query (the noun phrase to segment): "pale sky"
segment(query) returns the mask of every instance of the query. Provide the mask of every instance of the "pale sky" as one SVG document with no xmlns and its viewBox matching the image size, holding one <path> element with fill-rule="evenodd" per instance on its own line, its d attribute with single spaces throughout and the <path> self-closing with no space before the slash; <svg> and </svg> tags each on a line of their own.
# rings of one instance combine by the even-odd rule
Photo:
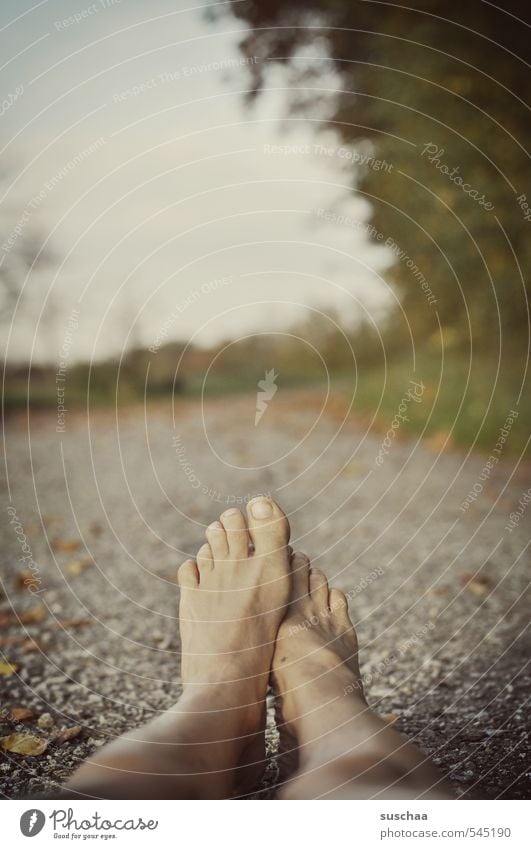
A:
<svg viewBox="0 0 531 849">
<path fill-rule="evenodd" d="M 169 339 L 193 339 L 203 345 L 245 334 L 282 328 L 305 316 L 308 306 L 354 316 L 363 306 L 376 315 L 390 296 L 381 274 L 391 261 L 386 251 L 369 245 L 363 227 L 350 223 L 368 221 L 370 204 L 347 191 L 354 166 L 339 154 L 340 143 L 331 134 L 318 140 L 331 147 L 331 153 L 314 153 L 315 123 L 299 117 L 283 126 L 287 98 L 280 73 L 269 73 L 267 91 L 252 110 L 244 106 L 242 94 L 249 82 L 237 45 L 243 29 L 230 15 L 215 24 L 205 20 L 203 3 L 168 0 L 96 0 L 3 1 L 0 8 L 2 99 L 0 121 L 1 261 L 16 267 L 18 246 L 32 233 L 53 251 L 53 263 L 30 272 L 3 351 L 12 359 L 58 360 L 72 308 L 79 308 L 79 325 L 71 343 L 71 359 L 101 358 L 121 352 L 131 342 L 152 345 L 165 322 Z M 327 222 L 316 213 L 319 208 L 349 217 L 348 223 Z M 298 146 L 297 150 L 267 150 L 268 145 Z M 335 80 L 329 71 L 321 83 L 332 88 Z"/>
</svg>

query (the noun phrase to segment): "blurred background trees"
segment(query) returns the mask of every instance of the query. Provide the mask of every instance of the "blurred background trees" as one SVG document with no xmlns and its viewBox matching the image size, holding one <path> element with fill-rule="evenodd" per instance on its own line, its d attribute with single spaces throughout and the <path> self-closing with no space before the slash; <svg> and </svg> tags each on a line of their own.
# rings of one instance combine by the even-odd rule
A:
<svg viewBox="0 0 531 849">
<path fill-rule="evenodd" d="M 452 5 L 440 0 L 415 0 L 406 7 L 398 3 L 334 0 L 239 0 L 232 4 L 232 13 L 250 27 L 240 44 L 243 54 L 261 59 L 249 67 L 253 84 L 250 100 L 260 97 L 273 64 L 284 69 L 291 113 L 303 116 L 327 115 L 320 126 L 334 129 L 340 143 L 353 146 L 369 141 L 374 148 L 374 155 L 392 165 L 390 172 L 362 166 L 352 170 L 352 186 L 372 203 L 375 229 L 395 242 L 417 265 L 437 297 L 437 310 L 447 344 L 491 350 L 500 346 L 526 357 L 529 332 L 529 278 L 520 276 L 529 268 L 531 255 L 530 221 L 525 219 L 517 199 L 522 193 L 531 198 L 527 144 L 531 127 L 529 107 L 529 3 L 505 2 L 502 9 L 481 0 Z M 418 343 L 438 333 L 435 311 L 428 308 L 407 261 L 398 261 L 390 273 Z M 321 77 L 331 65 L 339 82 L 337 92 L 321 89 Z M 458 177 L 494 208 L 488 210 L 453 181 Z M 438 149 L 439 168 L 423 151 L 429 143 Z M 389 315 L 389 330 L 400 328 L 400 316 Z"/>
<path fill-rule="evenodd" d="M 221 18 L 228 31 L 234 31 L 234 17 L 244 26 L 239 47 L 248 81 L 236 90 L 250 114 L 259 101 L 269 103 L 272 134 L 283 117 L 296 120 L 296 139 L 333 146 L 335 160 L 344 163 L 344 185 L 371 205 L 371 239 L 376 245 L 391 244 L 395 262 L 383 275 L 397 297 L 390 306 L 363 319 L 336 315 L 333 304 L 323 304 L 295 327 L 255 334 L 201 349 L 174 338 L 153 354 L 130 335 L 121 360 L 74 365 L 69 374 L 69 404 L 85 403 L 90 378 L 90 401 L 140 402 L 146 393 L 159 399 L 178 393 L 256 393 L 257 380 L 272 367 L 279 375 L 279 387 L 321 385 L 328 380 L 348 403 L 354 398 L 353 415 L 372 415 L 385 431 L 412 375 L 426 384 L 425 404 L 417 405 L 410 429 L 438 438 L 437 445 L 456 443 L 490 449 L 511 408 L 522 410 L 507 450 L 521 451 L 529 441 L 525 410 L 531 415 L 529 332 L 531 193 L 528 146 L 529 129 L 530 12 L 525 0 L 507 0 L 502 8 L 484 0 L 455 4 L 434 0 L 413 0 L 406 6 L 381 0 L 236 0 L 208 14 Z M 6 298 L 12 298 L 36 252 L 22 241 L 0 268 Z M 29 403 L 54 406 L 54 369 L 41 368 Z M 11 382 L 7 406 L 27 403 L 27 374 L 23 367 Z M 339 192 L 333 213 L 341 214 L 348 199 Z M 353 228 L 353 258 L 359 248 L 359 233 Z M 292 123 L 285 121 L 286 142 Z"/>
</svg>

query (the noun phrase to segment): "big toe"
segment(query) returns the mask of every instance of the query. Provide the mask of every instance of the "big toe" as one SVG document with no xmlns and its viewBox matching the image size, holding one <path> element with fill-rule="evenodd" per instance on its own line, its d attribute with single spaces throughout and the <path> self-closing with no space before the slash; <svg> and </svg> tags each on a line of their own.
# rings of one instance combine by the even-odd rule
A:
<svg viewBox="0 0 531 849">
<path fill-rule="evenodd" d="M 247 505 L 248 523 L 249 534 L 254 545 L 256 555 L 261 555 L 277 553 L 284 549 L 287 557 L 287 544 L 289 540 L 290 530 L 288 519 L 277 503 L 267 497 L 259 497 L 254 499 Z"/>
<path fill-rule="evenodd" d="M 199 575 L 196 561 L 189 559 L 184 562 L 180 567 L 177 574 L 178 582 L 181 589 L 187 588 L 190 589 L 195 589 L 199 584 Z"/>
</svg>

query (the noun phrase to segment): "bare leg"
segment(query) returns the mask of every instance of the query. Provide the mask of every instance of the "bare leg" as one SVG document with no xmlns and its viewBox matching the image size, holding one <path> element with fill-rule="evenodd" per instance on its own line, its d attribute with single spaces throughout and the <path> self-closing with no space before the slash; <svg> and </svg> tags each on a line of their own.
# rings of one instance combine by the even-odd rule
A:
<svg viewBox="0 0 531 849">
<path fill-rule="evenodd" d="M 273 661 L 274 680 L 286 729 L 298 745 L 298 770 L 280 793 L 286 799 L 331 798 L 367 799 L 372 798 L 452 798 L 451 789 L 425 755 L 403 736 L 370 710 L 365 700 L 359 671 L 356 634 L 349 618 L 346 597 L 338 590 L 329 590 L 325 576 L 317 570 L 311 570 L 306 555 L 296 554 L 293 558 L 292 602 L 280 628 Z"/>
<path fill-rule="evenodd" d="M 239 509 L 229 510 L 207 530 L 208 544 L 201 547 L 196 561 L 188 561 L 179 569 L 183 694 L 174 707 L 152 722 L 105 747 L 79 768 L 65 788 L 65 794 L 109 798 L 225 798 L 236 794 L 239 781 L 238 767 L 249 748 L 259 750 L 265 719 L 265 699 L 275 641 L 290 596 L 289 524 L 281 509 L 267 498 L 257 498 L 248 507 L 248 527 Z M 254 553 L 249 551 L 250 540 L 254 545 Z"/>
</svg>

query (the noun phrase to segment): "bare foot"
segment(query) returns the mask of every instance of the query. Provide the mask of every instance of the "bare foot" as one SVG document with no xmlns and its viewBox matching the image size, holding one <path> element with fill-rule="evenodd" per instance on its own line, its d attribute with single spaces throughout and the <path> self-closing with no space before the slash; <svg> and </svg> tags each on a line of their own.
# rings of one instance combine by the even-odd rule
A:
<svg viewBox="0 0 531 849">
<path fill-rule="evenodd" d="M 279 702 L 283 730 L 293 742 L 292 750 L 297 747 L 298 771 L 281 794 L 286 798 L 384 798 L 447 798 L 451 793 L 434 767 L 409 741 L 370 710 L 365 699 L 359 670 L 357 638 L 348 614 L 347 600 L 341 590 L 329 590 L 326 578 L 319 570 L 311 569 L 308 558 L 302 554 L 295 554 L 292 561 L 293 584 L 290 606 L 279 630 L 273 662 L 273 679 Z"/>
<path fill-rule="evenodd" d="M 289 524 L 281 508 L 269 499 L 258 498 L 249 503 L 247 524 L 239 509 L 228 510 L 206 530 L 208 543 L 198 551 L 197 562 L 187 561 L 179 571 L 179 583 L 181 587 L 180 621 L 182 652 L 182 673 L 184 693 L 205 693 L 205 689 L 224 693 L 224 700 L 239 707 L 241 755 L 235 781 L 235 794 L 248 792 L 263 773 L 265 758 L 265 699 L 275 642 L 280 622 L 285 614 L 290 592 L 290 573 Z M 255 549 L 250 553 L 250 542 Z"/>
<path fill-rule="evenodd" d="M 263 737 L 266 693 L 277 632 L 290 596 L 289 520 L 273 501 L 259 497 L 248 504 L 248 524 L 238 509 L 229 510 L 207 529 L 208 544 L 201 547 L 196 561 L 187 561 L 179 569 L 183 694 L 176 705 L 152 722 L 105 747 L 79 769 L 68 784 L 66 792 L 110 798 L 222 798 L 237 795 L 240 779 L 248 783 L 252 774 L 263 771 Z"/>
</svg>

